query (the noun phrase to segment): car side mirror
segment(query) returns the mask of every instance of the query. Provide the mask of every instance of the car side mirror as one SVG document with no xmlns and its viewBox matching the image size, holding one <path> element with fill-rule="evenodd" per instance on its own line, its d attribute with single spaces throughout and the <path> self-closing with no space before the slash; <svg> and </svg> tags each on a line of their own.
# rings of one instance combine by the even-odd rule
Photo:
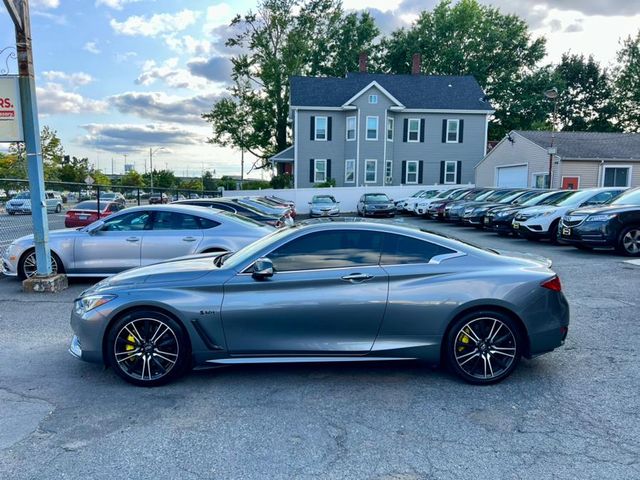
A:
<svg viewBox="0 0 640 480">
<path fill-rule="evenodd" d="M 104 227 L 105 223 L 104 221 L 97 221 L 89 226 L 87 229 L 87 233 L 91 234 L 89 235 L 94 235 Z"/>
<path fill-rule="evenodd" d="M 274 273 L 272 261 L 269 258 L 264 257 L 260 258 L 254 263 L 252 277 L 257 280 L 263 280 L 272 277 Z"/>
</svg>

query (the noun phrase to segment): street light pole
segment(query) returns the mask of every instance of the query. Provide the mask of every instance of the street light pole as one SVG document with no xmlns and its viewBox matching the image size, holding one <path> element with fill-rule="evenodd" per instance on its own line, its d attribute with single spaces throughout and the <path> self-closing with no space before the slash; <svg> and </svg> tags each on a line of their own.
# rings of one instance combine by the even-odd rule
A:
<svg viewBox="0 0 640 480">
<path fill-rule="evenodd" d="M 51 258 L 48 237 L 48 222 L 45 195 L 43 164 L 34 74 L 31 38 L 31 31 L 28 0 L 3 0 L 15 27 L 22 118 L 26 151 L 26 159 L 30 191 L 32 218 L 34 230 L 34 240 L 36 255 L 37 276 L 49 277 L 52 273 Z"/>
<path fill-rule="evenodd" d="M 150 186 L 152 193 L 154 188 L 153 179 L 153 154 L 157 152 L 166 148 L 164 147 L 159 147 L 154 150 L 152 146 L 149 149 L 149 154 L 150 168 L 149 172 L 150 178 Z"/>
<path fill-rule="evenodd" d="M 552 88 L 544 92 L 545 97 L 553 101 L 554 105 L 552 124 L 551 140 L 549 150 L 548 148 L 549 158 L 548 173 L 547 188 L 552 188 L 552 179 L 553 157 L 557 150 L 554 145 L 555 137 L 555 133 L 557 117 L 557 106 L 559 93 L 556 87 Z"/>
</svg>

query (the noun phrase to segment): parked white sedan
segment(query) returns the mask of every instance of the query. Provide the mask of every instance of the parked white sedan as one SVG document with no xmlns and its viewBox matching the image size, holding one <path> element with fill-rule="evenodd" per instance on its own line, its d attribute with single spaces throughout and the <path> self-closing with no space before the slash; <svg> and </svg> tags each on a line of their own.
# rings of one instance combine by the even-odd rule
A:
<svg viewBox="0 0 640 480">
<path fill-rule="evenodd" d="M 107 276 L 131 268 L 143 266 L 169 259 L 194 254 L 235 251 L 272 232 L 274 228 L 235 214 L 204 207 L 171 205 L 154 205 L 126 209 L 82 228 L 51 231 L 49 235 L 53 272 L 65 272 L 68 276 Z M 5 250 L 2 260 L 2 273 L 24 279 L 36 274 L 36 261 L 33 234 L 16 240 Z"/>
<path fill-rule="evenodd" d="M 557 241 L 559 221 L 567 212 L 576 208 L 593 205 L 599 205 L 607 203 L 624 191 L 623 187 L 608 187 L 606 188 L 595 188 L 576 191 L 567 197 L 563 197 L 555 204 L 535 206 L 523 209 L 515 216 L 512 222 L 512 227 L 520 236 L 530 240 L 534 240 L 546 238 L 554 243 Z"/>
</svg>

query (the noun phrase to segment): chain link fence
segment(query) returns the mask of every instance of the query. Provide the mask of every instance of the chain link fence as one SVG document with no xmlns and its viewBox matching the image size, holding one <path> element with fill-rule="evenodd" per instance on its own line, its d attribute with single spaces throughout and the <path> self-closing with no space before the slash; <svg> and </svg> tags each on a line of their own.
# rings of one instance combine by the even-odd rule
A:
<svg viewBox="0 0 640 480">
<path fill-rule="evenodd" d="M 113 201 L 119 202 L 125 207 L 144 205 L 152 203 L 169 203 L 173 201 L 190 198 L 209 198 L 222 196 L 220 191 L 195 190 L 176 188 L 151 188 L 142 187 L 89 185 L 80 183 L 58 182 L 45 182 L 46 200 L 48 213 L 49 231 L 65 228 L 65 217 L 68 211 L 74 208 L 78 203 L 91 200 L 96 201 L 95 205 Z M 31 216 L 31 205 L 28 180 L 6 179 L 0 178 L 0 256 L 12 241 L 23 236 L 33 234 L 33 222 Z"/>
</svg>

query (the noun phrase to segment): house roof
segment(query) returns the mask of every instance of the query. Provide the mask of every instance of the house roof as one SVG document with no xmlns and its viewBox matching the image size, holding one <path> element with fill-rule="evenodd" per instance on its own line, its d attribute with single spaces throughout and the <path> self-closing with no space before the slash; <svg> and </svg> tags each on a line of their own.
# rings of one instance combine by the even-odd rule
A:
<svg viewBox="0 0 640 480">
<path fill-rule="evenodd" d="M 294 151 L 293 146 L 288 147 L 280 152 L 269 158 L 270 161 L 277 163 L 281 162 L 284 163 L 292 162 L 294 158 Z"/>
<path fill-rule="evenodd" d="M 564 159 L 640 159 L 640 133 L 588 132 L 555 132 L 554 145 L 557 149 L 557 154 Z M 551 131 L 515 131 L 515 132 L 545 149 L 551 145 Z"/>
<path fill-rule="evenodd" d="M 311 77 L 295 76 L 290 78 L 291 90 L 291 105 L 301 107 L 341 107 L 356 94 L 373 82 L 378 84 L 408 109 L 461 110 L 470 110 L 487 111 L 493 109 L 489 101 L 483 101 L 485 94 L 473 76 L 451 76 L 405 75 L 362 73 L 348 73 L 346 77 Z"/>
</svg>

